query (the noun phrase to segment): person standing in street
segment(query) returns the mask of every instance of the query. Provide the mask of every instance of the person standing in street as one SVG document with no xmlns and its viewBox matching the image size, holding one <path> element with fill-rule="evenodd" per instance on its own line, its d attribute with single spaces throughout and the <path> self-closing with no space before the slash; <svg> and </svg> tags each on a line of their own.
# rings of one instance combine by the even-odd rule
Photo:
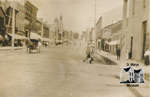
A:
<svg viewBox="0 0 150 97">
<path fill-rule="evenodd" d="M 90 57 L 90 47 L 87 47 L 86 52 L 86 57 L 83 61 L 83 62 L 87 61 Z"/>
<path fill-rule="evenodd" d="M 26 41 L 26 45 L 27 51 L 29 54 L 32 47 L 33 44 L 32 43 L 29 39 L 27 40 Z"/>
<path fill-rule="evenodd" d="M 90 60 L 89 62 L 91 65 L 92 61 L 94 61 L 94 48 L 92 46 L 90 49 Z"/>
<path fill-rule="evenodd" d="M 82 61 L 84 62 L 88 60 L 89 63 L 91 64 L 94 60 L 93 56 L 94 58 L 94 48 L 92 47 L 87 47 L 86 52 L 86 58 Z"/>
</svg>

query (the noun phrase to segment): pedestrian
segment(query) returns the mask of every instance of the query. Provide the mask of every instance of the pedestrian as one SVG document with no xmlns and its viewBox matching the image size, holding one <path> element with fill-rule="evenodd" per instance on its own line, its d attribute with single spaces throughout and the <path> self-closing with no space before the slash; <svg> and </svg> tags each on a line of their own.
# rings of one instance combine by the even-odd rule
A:
<svg viewBox="0 0 150 97">
<path fill-rule="evenodd" d="M 90 57 L 90 47 L 87 47 L 86 52 L 86 57 L 83 61 L 83 62 L 87 61 Z"/>
<path fill-rule="evenodd" d="M 94 61 L 94 57 L 93 59 L 94 55 L 94 49 L 95 48 L 91 47 L 90 52 L 90 58 L 89 62 L 91 65 L 92 61 Z"/>
<path fill-rule="evenodd" d="M 117 46 L 116 48 L 117 60 L 120 60 L 120 54 L 121 52 L 120 47 Z"/>
<path fill-rule="evenodd" d="M 32 47 L 32 43 L 29 39 L 27 40 L 26 41 L 27 52 L 30 53 L 31 45 Z"/>
<path fill-rule="evenodd" d="M 40 53 L 41 45 L 42 45 L 39 39 L 38 43 L 38 47 L 37 50 L 38 48 L 38 53 Z"/>
<path fill-rule="evenodd" d="M 120 61 L 120 58 L 121 50 L 119 46 L 118 51 L 118 58 Z"/>
</svg>

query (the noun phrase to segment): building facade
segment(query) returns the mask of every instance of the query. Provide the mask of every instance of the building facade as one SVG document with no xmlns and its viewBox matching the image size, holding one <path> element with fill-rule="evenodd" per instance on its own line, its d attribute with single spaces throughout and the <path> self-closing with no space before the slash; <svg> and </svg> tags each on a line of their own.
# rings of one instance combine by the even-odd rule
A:
<svg viewBox="0 0 150 97">
<path fill-rule="evenodd" d="M 96 25 L 95 32 L 96 30 L 96 39 L 100 39 L 102 35 L 102 21 L 103 23 L 102 17 L 100 17 L 97 22 Z"/>
<path fill-rule="evenodd" d="M 109 25 L 105 26 L 102 30 L 101 39 L 100 44 L 99 48 L 100 46 L 100 49 L 107 51 L 113 54 L 116 54 L 116 49 L 117 47 L 121 47 L 120 40 L 121 40 L 121 36 L 122 32 L 121 34 L 122 30 L 122 20 L 121 20 L 119 21 L 118 21 Z"/>
<path fill-rule="evenodd" d="M 16 28 L 16 33 L 20 35 L 25 36 L 24 26 L 24 22 L 23 21 L 25 17 L 24 10 L 24 5 L 19 4 L 21 3 L 16 2 L 15 5 L 16 3 L 16 8 L 17 12 L 16 17 L 16 24 L 15 22 Z"/>
<path fill-rule="evenodd" d="M 5 26 L 5 22 L 6 18 L 5 13 L 2 7 L 0 7 L 0 46 L 3 46 L 3 41 L 5 37 L 6 33 Z"/>
<path fill-rule="evenodd" d="M 16 43 L 19 43 L 19 46 L 23 46 L 22 42 L 21 44 L 22 40 L 26 39 L 25 38 L 24 25 L 24 5 L 21 4 L 17 2 L 8 1 L 5 1 L 1 2 L 3 10 L 3 12 L 4 12 L 6 16 L 5 17 L 5 24 L 3 28 L 5 28 L 5 38 L 3 42 L 4 42 L 5 46 L 11 46 L 12 38 L 12 24 L 13 12 L 13 8 L 15 12 L 14 13 L 15 23 L 14 21 L 15 29 L 14 34 L 15 34 L 14 36 L 15 46 L 17 46 Z"/>
<path fill-rule="evenodd" d="M 29 1 L 25 1 L 27 2 L 24 2 L 24 8 L 25 18 L 25 22 L 26 26 L 25 24 L 25 30 L 32 31 L 32 29 L 34 25 L 37 21 L 37 16 L 38 8 L 30 2 Z"/>
<path fill-rule="evenodd" d="M 140 60 L 144 58 L 144 54 L 147 49 L 149 49 L 150 43 L 149 45 L 150 37 L 150 26 L 149 28 L 150 23 L 150 19 L 149 14 L 150 16 L 150 10 L 149 5 L 150 7 L 150 1 L 148 0 L 123 0 L 123 23 L 122 30 L 123 28 L 122 39 L 122 46 L 123 44 L 122 51 L 122 57 L 124 58 L 125 55 L 128 55 L 128 59 L 129 58 L 137 60 Z"/>
<path fill-rule="evenodd" d="M 43 27 L 43 37 L 49 39 L 49 35 L 50 37 L 49 33 L 50 34 L 49 28 L 47 24 L 44 24 Z"/>
<path fill-rule="evenodd" d="M 26 1 L 24 5 L 25 9 L 25 18 L 30 21 L 36 20 L 37 16 L 38 8 L 30 2 L 28 1 Z"/>
<path fill-rule="evenodd" d="M 54 21 L 54 25 L 53 23 L 54 28 L 55 32 L 54 30 L 55 43 L 57 44 L 58 43 L 62 43 L 63 39 L 63 33 L 66 33 L 64 32 L 63 23 L 63 17 L 61 15 L 59 18 L 55 18 Z"/>
</svg>

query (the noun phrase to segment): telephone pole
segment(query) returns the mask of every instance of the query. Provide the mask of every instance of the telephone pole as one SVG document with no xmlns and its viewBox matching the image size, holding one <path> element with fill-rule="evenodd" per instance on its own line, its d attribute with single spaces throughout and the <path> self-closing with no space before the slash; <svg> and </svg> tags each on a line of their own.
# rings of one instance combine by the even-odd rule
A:
<svg viewBox="0 0 150 97">
<path fill-rule="evenodd" d="M 94 28 L 92 34 L 93 32 L 92 37 L 93 39 L 92 40 L 96 45 L 96 0 L 94 0 Z"/>
<path fill-rule="evenodd" d="M 42 20 L 41 24 L 42 22 L 41 29 L 41 36 L 42 40 L 40 41 L 43 41 L 44 37 L 44 25 Z"/>
<path fill-rule="evenodd" d="M 12 10 L 13 8 L 12 13 L 12 49 L 14 49 L 15 36 L 15 0 L 13 0 L 12 5 Z"/>
</svg>

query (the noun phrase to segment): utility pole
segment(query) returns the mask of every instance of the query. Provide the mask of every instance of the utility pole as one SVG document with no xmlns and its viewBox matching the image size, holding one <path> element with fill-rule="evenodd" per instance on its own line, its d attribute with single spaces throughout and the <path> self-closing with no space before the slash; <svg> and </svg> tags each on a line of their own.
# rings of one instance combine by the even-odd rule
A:
<svg viewBox="0 0 150 97">
<path fill-rule="evenodd" d="M 95 44 L 96 46 L 96 0 L 94 0 L 94 28 L 92 32 L 92 37 L 93 39 L 92 40 Z"/>
<path fill-rule="evenodd" d="M 13 0 L 12 5 L 12 10 L 13 8 L 12 15 L 12 49 L 14 49 L 14 45 L 15 37 L 15 0 Z"/>
<path fill-rule="evenodd" d="M 44 27 L 43 29 L 44 25 L 43 27 L 43 21 L 40 23 L 42 24 L 41 27 L 41 36 L 43 40 L 44 36 L 43 38 L 44 35 Z"/>
<path fill-rule="evenodd" d="M 94 28 L 96 28 L 96 0 L 95 1 L 95 15 L 94 24 Z"/>
<path fill-rule="evenodd" d="M 64 39 L 63 34 L 64 31 L 63 26 L 63 18 L 61 14 L 60 16 L 60 20 L 59 18 L 60 22 L 59 27 L 60 27 L 59 32 L 60 30 L 59 34 L 60 32 L 60 38 L 62 45 L 63 48 Z"/>
</svg>

